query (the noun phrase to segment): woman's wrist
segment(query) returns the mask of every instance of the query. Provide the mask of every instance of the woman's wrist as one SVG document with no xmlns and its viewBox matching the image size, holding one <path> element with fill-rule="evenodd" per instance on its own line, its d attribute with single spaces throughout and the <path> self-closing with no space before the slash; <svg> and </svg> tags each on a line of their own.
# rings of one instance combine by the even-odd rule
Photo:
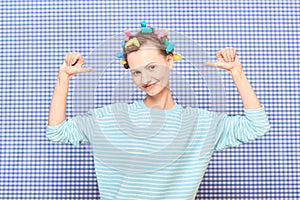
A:
<svg viewBox="0 0 300 200">
<path fill-rule="evenodd" d="M 243 78 L 245 78 L 245 75 L 242 69 L 235 69 L 230 71 L 231 76 L 234 81 L 238 81 L 242 79 Z"/>
<path fill-rule="evenodd" d="M 57 78 L 60 83 L 63 84 L 68 84 L 70 80 L 70 76 L 65 72 L 63 70 L 59 70 L 58 74 L 58 78 Z"/>
</svg>

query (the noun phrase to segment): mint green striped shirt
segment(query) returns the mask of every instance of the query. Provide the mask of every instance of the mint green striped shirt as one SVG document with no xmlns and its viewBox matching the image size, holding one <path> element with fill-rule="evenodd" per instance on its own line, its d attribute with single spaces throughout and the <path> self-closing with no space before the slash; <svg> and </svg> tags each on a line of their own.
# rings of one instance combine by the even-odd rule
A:
<svg viewBox="0 0 300 200">
<path fill-rule="evenodd" d="M 197 191 L 213 153 L 232 146 L 236 146 L 244 142 L 251 141 L 267 132 L 270 127 L 264 108 L 252 109 L 244 109 L 244 115 L 230 116 L 198 108 L 184 107 L 178 104 L 167 110 L 161 110 L 149 109 L 141 100 L 130 104 L 121 103 L 104 106 L 90 111 L 85 115 L 73 117 L 56 126 L 47 126 L 46 137 L 55 142 L 70 143 L 77 146 L 84 142 L 90 143 L 92 147 L 97 180 L 101 199 L 106 200 L 113 200 L 117 199 L 124 200 L 176 199 L 187 200 L 195 199 Z"/>
</svg>

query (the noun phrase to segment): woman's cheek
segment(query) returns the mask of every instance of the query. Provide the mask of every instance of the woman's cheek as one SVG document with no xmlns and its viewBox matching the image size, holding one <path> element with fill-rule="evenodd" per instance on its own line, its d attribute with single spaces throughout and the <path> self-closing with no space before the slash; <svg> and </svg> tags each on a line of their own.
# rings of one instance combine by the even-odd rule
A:
<svg viewBox="0 0 300 200">
<path fill-rule="evenodd" d="M 136 86 L 140 87 L 141 86 L 141 82 L 139 77 L 133 77 L 133 81 Z"/>
</svg>

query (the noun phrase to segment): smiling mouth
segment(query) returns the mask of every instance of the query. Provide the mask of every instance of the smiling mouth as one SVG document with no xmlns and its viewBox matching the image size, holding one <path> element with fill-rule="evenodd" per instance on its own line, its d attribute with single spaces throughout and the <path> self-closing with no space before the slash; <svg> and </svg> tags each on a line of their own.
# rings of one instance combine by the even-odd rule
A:
<svg viewBox="0 0 300 200">
<path fill-rule="evenodd" d="M 148 90 L 154 87 L 156 83 L 154 83 L 147 85 L 143 86 L 144 88 Z"/>
</svg>

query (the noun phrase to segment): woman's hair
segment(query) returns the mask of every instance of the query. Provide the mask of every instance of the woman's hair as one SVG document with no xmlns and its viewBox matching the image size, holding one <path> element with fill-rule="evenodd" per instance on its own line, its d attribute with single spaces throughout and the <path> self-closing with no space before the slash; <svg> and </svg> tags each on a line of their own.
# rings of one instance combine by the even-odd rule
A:
<svg viewBox="0 0 300 200">
<path fill-rule="evenodd" d="M 124 59 L 126 62 L 127 63 L 123 65 L 125 69 L 129 69 L 129 67 L 127 59 L 128 54 L 139 50 L 140 48 L 146 44 L 150 44 L 158 48 L 161 54 L 161 55 L 166 56 L 171 54 L 172 55 L 173 55 L 174 49 L 168 53 L 166 51 L 167 46 L 165 43 L 166 40 L 168 40 L 167 34 L 163 35 L 163 37 L 161 37 L 160 38 L 159 33 L 155 32 L 154 28 L 148 27 L 152 29 L 152 31 L 150 32 L 145 33 L 141 31 L 137 32 L 135 35 L 131 35 L 128 39 L 136 38 L 138 41 L 140 45 L 132 45 L 123 48 Z"/>
</svg>

